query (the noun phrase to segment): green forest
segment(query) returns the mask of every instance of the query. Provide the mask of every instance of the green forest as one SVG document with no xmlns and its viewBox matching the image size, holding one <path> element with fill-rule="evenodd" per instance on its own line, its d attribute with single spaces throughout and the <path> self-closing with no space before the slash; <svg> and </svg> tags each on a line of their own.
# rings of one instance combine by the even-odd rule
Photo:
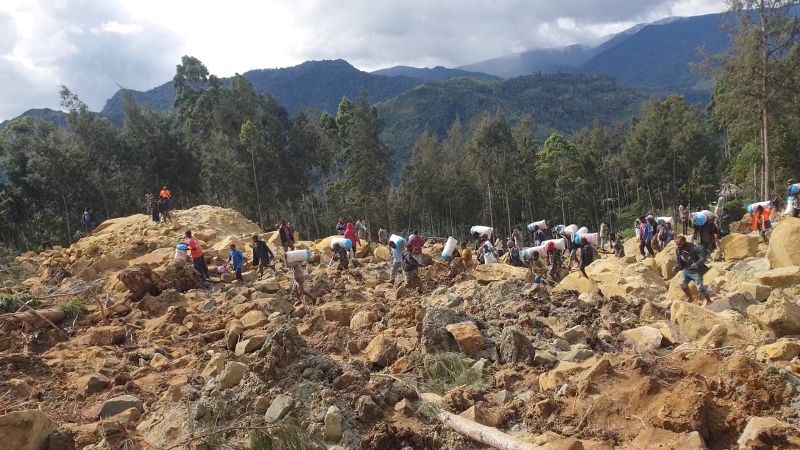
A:
<svg viewBox="0 0 800 450">
<path fill-rule="evenodd" d="M 40 232 L 47 229 L 65 246 L 75 238 L 83 209 L 92 209 L 98 220 L 145 211 L 145 193 L 168 185 L 176 208 L 210 204 L 238 209 L 267 230 L 285 216 L 307 237 L 330 235 L 338 218 L 366 217 L 374 229 L 381 225 L 395 231 L 417 228 L 429 236 L 464 236 L 470 225 L 491 223 L 505 235 L 510 227 L 546 218 L 559 222 L 592 225 L 606 219 L 617 227 L 629 227 L 641 213 L 671 214 L 679 202 L 699 207 L 715 199 L 722 187 L 733 194 L 732 205 L 784 195 L 786 180 L 800 175 L 800 26 L 788 0 L 734 2 L 732 12 L 747 11 L 736 24 L 734 45 L 724 54 L 710 55 L 696 69 L 714 76 L 715 86 L 710 104 L 699 108 L 678 95 L 648 100 L 632 120 L 612 116 L 609 99 L 577 86 L 569 101 L 555 95 L 540 116 L 550 118 L 546 127 L 538 117 L 511 115 L 488 102 L 468 118 L 456 117 L 420 134 L 406 156 L 386 142 L 384 130 L 393 130 L 447 105 L 421 99 L 414 102 L 414 115 L 382 117 L 380 106 L 371 105 L 366 90 L 357 98 L 343 98 L 335 114 L 290 113 L 273 97 L 259 94 L 242 75 L 225 84 L 194 57 L 183 56 L 173 79 L 176 97 L 170 113 L 154 113 L 127 97 L 121 127 L 93 113 L 67 86 L 61 89 L 62 106 L 68 111 L 66 128 L 59 128 L 32 116 L 10 123 L 0 134 L 0 165 L 6 175 L 0 193 L 0 238 L 9 249 L 34 249 Z M 455 85 L 482 83 L 493 91 L 517 84 L 540 97 L 550 91 L 546 75 L 502 82 L 450 80 Z M 553 120 L 576 122 L 576 111 L 599 118 L 592 126 L 567 135 L 551 133 Z M 505 92 L 508 101 L 526 101 Z"/>
</svg>

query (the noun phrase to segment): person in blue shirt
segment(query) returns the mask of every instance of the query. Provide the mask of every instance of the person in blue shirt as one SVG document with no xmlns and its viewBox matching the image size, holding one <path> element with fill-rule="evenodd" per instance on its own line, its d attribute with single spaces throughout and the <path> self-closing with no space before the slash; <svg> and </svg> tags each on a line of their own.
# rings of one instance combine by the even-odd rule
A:
<svg viewBox="0 0 800 450">
<path fill-rule="evenodd" d="M 242 275 L 242 269 L 244 266 L 245 260 L 245 256 L 241 251 L 237 249 L 235 244 L 230 244 L 230 250 L 229 257 L 227 263 L 232 264 L 235 274 L 236 278 L 239 282 L 244 282 Z"/>
<path fill-rule="evenodd" d="M 393 263 L 391 273 L 391 282 L 394 286 L 397 274 L 400 270 L 402 265 L 403 257 L 403 252 L 405 245 L 405 241 L 401 240 L 398 245 L 393 241 L 389 241 L 389 246 L 391 250 Z"/>
</svg>

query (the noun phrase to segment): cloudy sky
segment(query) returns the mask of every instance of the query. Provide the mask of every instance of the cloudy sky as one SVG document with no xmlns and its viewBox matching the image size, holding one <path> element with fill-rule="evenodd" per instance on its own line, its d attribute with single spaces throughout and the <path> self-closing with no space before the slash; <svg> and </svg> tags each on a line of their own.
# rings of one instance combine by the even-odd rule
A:
<svg viewBox="0 0 800 450">
<path fill-rule="evenodd" d="M 171 79 L 180 56 L 188 53 L 201 59 L 213 74 L 224 76 L 253 69 L 291 66 L 310 59 L 346 59 L 360 69 L 371 70 L 400 64 L 418 66 L 456 66 L 532 48 L 596 42 L 604 36 L 637 24 L 672 16 L 686 16 L 722 11 L 724 0 L 341 0 L 230 0 L 226 2 L 206 0 L 1 0 L 0 5 L 0 120 L 11 118 L 32 107 L 58 107 L 58 84 L 66 84 L 95 110 L 101 109 L 106 99 L 120 87 L 148 89 Z"/>
</svg>

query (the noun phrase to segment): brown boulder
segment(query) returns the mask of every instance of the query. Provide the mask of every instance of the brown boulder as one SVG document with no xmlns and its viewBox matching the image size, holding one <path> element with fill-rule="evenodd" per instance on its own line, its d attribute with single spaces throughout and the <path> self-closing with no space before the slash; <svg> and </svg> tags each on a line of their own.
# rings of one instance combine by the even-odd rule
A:
<svg viewBox="0 0 800 450">
<path fill-rule="evenodd" d="M 469 321 L 446 325 L 446 330 L 452 334 L 456 341 L 461 351 L 466 354 L 476 353 L 485 349 L 485 342 L 481 332 L 474 322 Z"/>
<path fill-rule="evenodd" d="M 791 217 L 787 217 L 780 221 L 774 228 L 770 236 L 767 257 L 771 263 L 773 268 L 793 266 L 800 266 L 800 240 L 796 238 L 800 233 L 800 219 Z"/>
</svg>

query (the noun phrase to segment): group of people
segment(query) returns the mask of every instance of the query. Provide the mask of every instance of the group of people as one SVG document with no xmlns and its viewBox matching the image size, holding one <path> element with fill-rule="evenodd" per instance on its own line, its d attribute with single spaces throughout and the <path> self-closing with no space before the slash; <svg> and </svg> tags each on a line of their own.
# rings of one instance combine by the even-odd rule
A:
<svg viewBox="0 0 800 450">
<path fill-rule="evenodd" d="M 171 207 L 172 193 L 166 186 L 163 186 L 157 197 L 150 190 L 146 191 L 145 200 L 149 214 L 150 213 L 152 221 L 157 224 L 163 222 L 173 223 L 171 215 L 172 205 Z"/>
</svg>

